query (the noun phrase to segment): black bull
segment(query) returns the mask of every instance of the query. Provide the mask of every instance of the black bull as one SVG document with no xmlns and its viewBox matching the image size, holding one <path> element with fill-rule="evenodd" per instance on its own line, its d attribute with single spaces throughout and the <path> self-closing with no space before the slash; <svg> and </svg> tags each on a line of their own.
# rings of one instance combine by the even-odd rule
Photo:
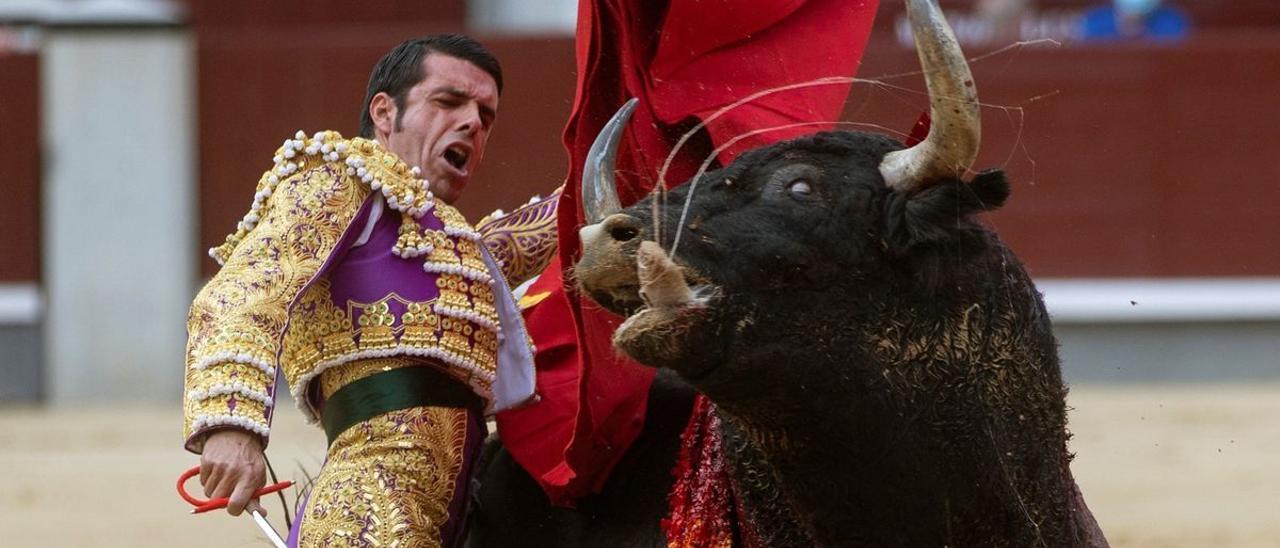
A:
<svg viewBox="0 0 1280 548">
<path fill-rule="evenodd" d="M 671 191 L 658 220 L 645 202 L 624 210 L 617 207 L 608 169 L 622 117 L 603 131 L 603 178 L 584 177 L 584 255 L 573 271 L 583 293 L 628 319 L 614 335 L 615 346 L 641 363 L 661 369 L 651 396 L 645 431 L 613 473 L 603 492 L 570 509 L 552 508 L 534 483 L 495 440 L 486 452 L 470 526 L 473 546 L 660 546 L 678 440 L 696 390 L 715 402 L 741 522 L 750 524 L 768 546 L 1097 546 L 1106 544 L 1070 475 L 1065 398 L 1056 345 L 1042 300 L 1020 262 L 974 215 L 1002 206 L 1011 189 L 999 170 L 960 178 L 976 157 L 979 134 L 977 94 L 962 55 L 933 0 L 907 0 L 908 8 L 929 87 L 933 127 L 924 142 L 909 149 L 886 137 L 858 132 L 823 133 L 751 151 L 718 171 Z"/>
<path fill-rule="evenodd" d="M 1010 190 L 1001 172 L 982 172 L 970 182 L 948 181 L 908 196 L 887 189 L 877 169 L 884 154 L 902 146 L 882 136 L 843 132 L 821 134 L 750 152 L 725 169 L 708 173 L 695 193 L 675 260 L 692 284 L 696 298 L 685 305 L 643 307 L 635 254 L 654 226 L 647 202 L 606 218 L 600 236 L 588 242 L 576 272 L 583 289 L 604 306 L 632 317 L 614 339 L 619 348 L 639 361 L 675 373 L 662 376 L 653 391 L 647 429 L 603 493 L 583 501 L 576 510 L 550 508 L 534 482 L 497 446 L 480 478 L 479 509 L 472 524 L 476 545 L 503 545 L 515 539 L 554 546 L 663 545 L 657 521 L 664 515 L 677 441 L 695 389 L 718 405 L 730 458 L 741 455 L 759 460 L 738 465 L 767 466 L 777 484 L 757 487 L 781 490 L 783 509 L 760 509 L 799 531 L 780 536 L 824 545 L 1083 546 L 1103 542 L 1070 474 L 1063 385 L 1053 335 L 1039 295 L 1017 258 L 971 215 L 1001 206 Z M 683 204 L 689 185 L 671 191 L 667 203 Z M 662 225 L 675 227 L 680 207 L 667 208 Z"/>
</svg>

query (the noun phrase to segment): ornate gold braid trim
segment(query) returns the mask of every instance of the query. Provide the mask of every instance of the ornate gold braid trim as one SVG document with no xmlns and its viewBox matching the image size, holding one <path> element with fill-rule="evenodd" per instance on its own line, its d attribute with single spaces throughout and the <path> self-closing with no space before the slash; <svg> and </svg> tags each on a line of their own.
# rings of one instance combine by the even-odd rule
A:
<svg viewBox="0 0 1280 548">
<path fill-rule="evenodd" d="M 259 396 L 274 397 L 281 336 L 288 322 L 289 304 L 315 275 L 338 243 L 369 192 L 337 167 L 319 161 L 276 185 L 250 230 L 243 234 L 225 258 L 223 267 L 195 298 L 188 320 L 185 433 L 189 450 L 199 450 L 206 429 L 229 425 L 245 428 L 263 436 L 265 445 L 272 408 Z M 237 363 L 251 367 L 228 367 Z"/>
<path fill-rule="evenodd" d="M 419 218 L 436 205 L 426 180 L 418 177 L 419 171 L 416 167 L 412 169 L 395 155 L 383 148 L 375 141 L 362 138 L 344 139 L 339 133 L 332 131 L 321 131 L 309 138 L 300 129 L 292 139 L 286 139 L 273 157 L 274 165 L 261 176 L 249 211 L 222 245 L 209 249 L 209 255 L 223 265 L 237 245 L 248 235 L 272 207 L 269 198 L 275 193 L 280 182 L 296 174 L 321 165 L 342 165 L 346 174 L 357 178 L 374 191 L 380 191 L 386 199 L 389 207 L 404 214 L 401 237 L 396 246 L 397 253 L 405 257 L 413 257 L 428 252 L 425 239 L 420 232 L 406 229 L 410 220 Z"/>
<path fill-rule="evenodd" d="M 431 356 L 459 368 L 481 395 L 490 393 L 495 365 L 497 322 L 491 290 L 494 283 L 480 254 L 481 237 L 455 208 L 436 202 L 418 173 L 375 142 L 360 138 L 345 140 L 336 132 L 324 131 L 309 138 L 301 131 L 276 150 L 273 168 L 261 175 L 251 208 L 224 243 L 209 252 L 224 267 L 197 296 L 188 319 L 188 336 L 185 433 L 188 448 L 198 452 L 206 429 L 230 424 L 260 433 L 266 442 L 280 357 L 289 365 L 290 386 L 296 393 L 324 369 L 356 359 L 400 355 Z M 392 251 L 404 258 L 425 256 L 423 270 L 442 274 L 441 279 L 459 284 L 458 298 L 435 303 L 432 311 L 446 322 L 458 322 L 458 329 L 446 329 L 438 340 L 425 340 L 417 330 L 407 339 L 354 337 L 347 317 L 331 305 L 319 271 L 372 191 L 382 192 L 388 206 L 402 214 L 400 235 Z M 441 230 L 423 230 L 417 219 L 431 210 L 445 224 Z M 480 327 L 474 347 L 463 340 L 472 330 L 470 323 Z M 305 309 L 309 300 L 314 310 L 295 315 L 290 305 Z M 315 280 L 306 298 L 298 299 L 301 290 Z M 305 415 L 311 409 L 300 400 Z"/>
<path fill-rule="evenodd" d="M 498 210 L 481 220 L 477 225 L 477 230 L 482 236 L 483 242 L 492 256 L 502 267 L 504 276 L 510 285 L 514 287 L 539 274 L 553 258 L 558 247 L 556 214 L 563 186 L 545 198 L 536 197 L 527 204 L 509 213 Z"/>
</svg>

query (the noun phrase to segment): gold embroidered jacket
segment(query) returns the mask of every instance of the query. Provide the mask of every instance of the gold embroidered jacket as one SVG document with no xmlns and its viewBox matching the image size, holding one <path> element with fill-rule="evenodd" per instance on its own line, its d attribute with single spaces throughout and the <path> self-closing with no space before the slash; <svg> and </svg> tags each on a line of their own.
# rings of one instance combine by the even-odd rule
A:
<svg viewBox="0 0 1280 548">
<path fill-rule="evenodd" d="M 189 313 L 184 404 L 184 433 L 188 450 L 201 452 L 206 432 L 229 425 L 254 432 L 266 439 L 281 375 L 310 423 L 318 416 L 307 390 L 311 381 L 327 368 L 362 359 L 401 356 L 430 357 L 445 365 L 452 376 L 467 383 L 492 406 L 494 383 L 500 354 L 532 362 L 532 350 L 518 315 L 501 313 L 511 300 L 507 283 L 515 285 L 539 273 L 555 253 L 555 211 L 559 192 L 505 215 L 491 215 L 474 230 L 454 207 L 435 200 L 418 174 L 374 141 L 359 138 L 346 140 L 335 132 L 320 132 L 309 138 L 301 132 L 277 149 L 274 168 L 261 175 L 250 211 L 223 244 L 209 252 L 223 267 L 197 295 Z M 366 241 L 392 247 L 381 266 L 402 273 L 398 276 L 362 276 L 359 289 L 341 275 L 344 257 Z M 502 325 L 514 325 L 519 340 L 505 343 Z"/>
</svg>

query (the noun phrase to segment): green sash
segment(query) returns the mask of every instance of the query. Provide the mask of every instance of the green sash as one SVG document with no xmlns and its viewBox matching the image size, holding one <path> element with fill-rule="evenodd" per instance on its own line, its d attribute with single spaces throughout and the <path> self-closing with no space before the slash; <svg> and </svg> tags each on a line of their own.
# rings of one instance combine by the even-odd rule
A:
<svg viewBox="0 0 1280 548">
<path fill-rule="evenodd" d="M 389 412 L 414 407 L 437 407 L 470 408 L 480 412 L 483 408 L 483 401 L 470 387 L 428 366 L 407 366 L 378 373 L 355 381 L 341 388 L 324 403 L 321 415 L 321 421 L 330 445 L 346 429 L 356 424 Z"/>
</svg>

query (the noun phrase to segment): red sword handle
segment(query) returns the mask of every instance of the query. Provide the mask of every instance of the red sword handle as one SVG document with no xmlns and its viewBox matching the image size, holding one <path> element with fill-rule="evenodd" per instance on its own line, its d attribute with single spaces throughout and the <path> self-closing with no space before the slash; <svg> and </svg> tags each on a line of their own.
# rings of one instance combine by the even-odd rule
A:
<svg viewBox="0 0 1280 548">
<path fill-rule="evenodd" d="M 199 499 L 189 494 L 185 489 L 185 483 L 191 478 L 199 474 L 200 467 L 196 466 L 187 470 L 178 478 L 177 489 L 180 496 L 187 502 L 195 507 L 191 513 L 195 514 L 202 513 L 212 510 L 226 507 L 229 501 L 228 497 L 218 497 L 207 500 Z M 270 485 L 256 491 L 253 496 L 258 497 L 277 492 L 292 486 L 295 482 L 285 481 Z"/>
</svg>

